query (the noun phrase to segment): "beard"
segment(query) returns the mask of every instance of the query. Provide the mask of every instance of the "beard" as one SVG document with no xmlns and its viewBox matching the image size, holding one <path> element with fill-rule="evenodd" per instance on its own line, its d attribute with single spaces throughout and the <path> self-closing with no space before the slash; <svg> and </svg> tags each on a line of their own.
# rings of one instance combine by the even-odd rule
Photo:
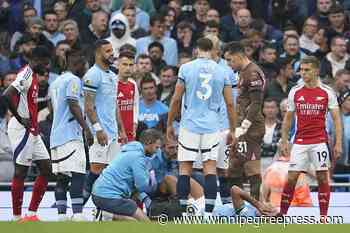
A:
<svg viewBox="0 0 350 233">
<path fill-rule="evenodd" d="M 48 73 L 48 69 L 45 67 L 47 66 L 41 65 L 40 64 L 33 67 L 34 74 L 35 73 L 39 75 L 43 76 Z"/>
</svg>

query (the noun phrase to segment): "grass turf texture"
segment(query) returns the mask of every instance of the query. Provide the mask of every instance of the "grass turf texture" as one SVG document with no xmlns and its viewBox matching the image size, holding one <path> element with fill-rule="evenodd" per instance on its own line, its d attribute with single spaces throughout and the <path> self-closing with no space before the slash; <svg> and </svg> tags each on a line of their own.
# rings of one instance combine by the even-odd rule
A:
<svg viewBox="0 0 350 233">
<path fill-rule="evenodd" d="M 178 225 L 170 224 L 163 226 L 156 223 L 146 224 L 148 223 L 124 222 L 109 222 L 99 223 L 95 222 L 85 223 L 63 222 L 57 223 L 44 222 L 38 223 L 26 223 L 20 224 L 12 222 L 0 222 L 0 232 L 3 233 L 78 233 L 140 233 L 160 233 L 164 232 L 168 233 L 221 233 L 228 232 L 232 233 L 234 232 L 255 233 L 259 232 L 278 233 L 342 233 L 349 232 L 350 226 L 346 224 L 338 225 L 288 225 L 284 228 L 283 225 L 273 225 L 269 224 L 258 227 L 251 225 L 245 225 L 243 226 L 235 225 Z"/>
</svg>

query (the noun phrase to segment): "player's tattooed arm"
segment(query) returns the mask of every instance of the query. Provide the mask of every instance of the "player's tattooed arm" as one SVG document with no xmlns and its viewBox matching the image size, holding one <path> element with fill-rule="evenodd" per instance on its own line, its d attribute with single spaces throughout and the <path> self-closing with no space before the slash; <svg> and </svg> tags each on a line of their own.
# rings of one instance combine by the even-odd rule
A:
<svg viewBox="0 0 350 233">
<path fill-rule="evenodd" d="M 93 137 L 91 132 L 85 120 L 84 119 L 83 114 L 78 101 L 73 99 L 69 99 L 68 102 L 68 104 L 70 111 L 74 117 L 78 122 L 84 131 L 87 141 L 87 142 L 90 147 L 93 143 Z"/>
<path fill-rule="evenodd" d="M 84 94 L 84 106 L 87 116 L 92 124 L 98 123 L 97 122 L 97 115 L 95 109 L 95 103 L 96 93 L 89 91 L 85 91 Z"/>
</svg>

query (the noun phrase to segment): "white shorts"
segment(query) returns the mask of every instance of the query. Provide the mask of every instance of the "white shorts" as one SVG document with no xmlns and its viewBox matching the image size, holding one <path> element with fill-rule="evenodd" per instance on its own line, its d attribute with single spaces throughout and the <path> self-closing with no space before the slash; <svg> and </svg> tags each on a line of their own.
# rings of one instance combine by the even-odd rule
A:
<svg viewBox="0 0 350 233">
<path fill-rule="evenodd" d="M 327 171 L 330 167 L 330 156 L 329 149 L 326 143 L 322 143 L 318 144 L 313 144 L 305 145 L 297 144 L 293 144 L 291 151 L 291 156 L 289 166 L 289 171 L 308 171 L 310 166 L 314 167 L 316 171 Z"/>
<path fill-rule="evenodd" d="M 26 130 L 13 116 L 9 122 L 8 129 L 8 134 L 14 156 L 15 163 L 20 165 L 27 166 L 31 166 L 32 161 L 45 160 L 50 160 L 49 154 L 42 139 L 40 135 L 34 136 L 27 130 Z"/>
<path fill-rule="evenodd" d="M 229 165 L 228 161 L 229 151 L 228 145 L 226 144 L 227 140 L 227 135 L 229 134 L 229 130 L 225 130 L 220 132 L 220 137 L 217 162 L 216 167 L 222 169 L 228 169 Z M 199 155 L 193 165 L 193 168 L 199 169 L 203 169 L 202 162 Z"/>
<path fill-rule="evenodd" d="M 179 144 L 178 153 L 178 161 L 194 161 L 198 160 L 203 162 L 209 160 L 213 160 L 217 161 L 219 151 L 220 133 L 221 132 L 217 132 L 209 134 L 199 134 L 193 133 L 183 128 L 180 128 L 179 133 L 179 138 L 178 140 Z"/>
<path fill-rule="evenodd" d="M 51 154 L 52 172 L 55 174 L 60 173 L 65 174 L 70 176 L 72 171 L 73 172 L 85 174 L 86 172 L 86 159 L 84 145 L 82 141 L 76 140 L 72 140 L 60 146 L 54 147 L 56 148 L 51 149 Z"/>
<path fill-rule="evenodd" d="M 98 142 L 96 136 L 94 139 L 94 144 L 90 147 L 89 151 L 89 155 L 90 163 L 92 163 L 109 164 L 115 157 L 120 150 L 120 145 L 117 141 L 117 140 L 110 141 L 107 146 L 101 146 Z"/>
</svg>

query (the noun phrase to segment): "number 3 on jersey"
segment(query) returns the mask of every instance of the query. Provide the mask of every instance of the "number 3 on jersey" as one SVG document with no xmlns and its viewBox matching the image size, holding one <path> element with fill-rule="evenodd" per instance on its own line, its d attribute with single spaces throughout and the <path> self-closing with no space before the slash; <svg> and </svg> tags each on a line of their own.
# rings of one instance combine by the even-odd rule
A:
<svg viewBox="0 0 350 233">
<path fill-rule="evenodd" d="M 209 83 L 212 78 L 212 74 L 204 73 L 200 73 L 199 76 L 199 78 L 201 82 L 200 90 L 197 90 L 196 94 L 198 98 L 202 100 L 206 100 L 209 99 L 212 94 L 212 88 L 209 84 Z"/>
</svg>

